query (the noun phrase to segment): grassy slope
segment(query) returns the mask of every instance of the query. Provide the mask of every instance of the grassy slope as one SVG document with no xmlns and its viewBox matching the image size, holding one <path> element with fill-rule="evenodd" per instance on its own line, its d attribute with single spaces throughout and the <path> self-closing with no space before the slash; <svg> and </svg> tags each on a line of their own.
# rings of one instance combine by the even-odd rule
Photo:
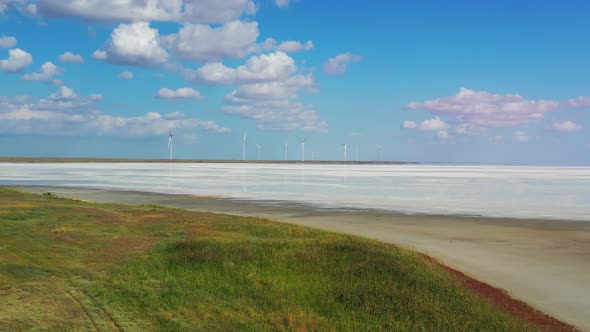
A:
<svg viewBox="0 0 590 332">
<path fill-rule="evenodd" d="M 534 328 L 507 315 L 464 288 L 448 272 L 413 252 L 383 245 L 369 240 L 255 219 L 185 211 L 152 206 L 135 207 L 115 205 L 103 205 L 28 194 L 0 188 L 0 329 L 18 329 L 179 330 L 358 330 L 475 331 L 530 330 Z"/>
</svg>

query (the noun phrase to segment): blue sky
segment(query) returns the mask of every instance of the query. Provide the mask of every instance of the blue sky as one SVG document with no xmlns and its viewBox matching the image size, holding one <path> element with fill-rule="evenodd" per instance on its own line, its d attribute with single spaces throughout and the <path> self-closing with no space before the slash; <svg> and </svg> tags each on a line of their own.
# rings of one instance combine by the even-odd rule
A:
<svg viewBox="0 0 590 332">
<path fill-rule="evenodd" d="M 262 159 L 282 159 L 284 139 L 289 141 L 291 160 L 300 158 L 296 137 L 310 137 L 306 147 L 307 159 L 343 159 L 342 144 L 349 144 L 349 159 L 355 159 L 358 144 L 360 160 L 377 159 L 380 145 L 385 159 L 410 161 L 590 165 L 590 123 L 587 114 L 590 109 L 590 20 L 586 19 L 590 6 L 586 1 L 493 1 L 486 4 L 470 1 L 394 1 L 228 0 L 174 0 L 116 1 L 0 0 L 0 156 L 28 156 L 166 158 L 168 129 L 174 128 L 176 158 L 240 159 L 243 131 L 249 131 L 248 159 L 256 159 L 256 144 L 263 144 Z"/>
</svg>

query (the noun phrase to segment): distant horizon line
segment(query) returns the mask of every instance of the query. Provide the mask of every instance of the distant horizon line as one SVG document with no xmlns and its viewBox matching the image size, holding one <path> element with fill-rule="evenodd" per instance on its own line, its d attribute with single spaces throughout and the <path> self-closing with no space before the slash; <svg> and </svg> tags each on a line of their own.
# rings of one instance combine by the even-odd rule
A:
<svg viewBox="0 0 590 332">
<path fill-rule="evenodd" d="M 180 158 L 171 160 L 169 159 L 142 158 L 91 158 L 85 157 L 81 158 L 75 157 L 0 157 L 0 162 L 28 163 L 45 162 L 49 163 L 88 162 L 100 162 L 105 163 L 109 162 L 150 163 L 236 163 L 267 164 L 373 164 L 392 165 L 415 164 L 421 164 L 418 162 L 394 161 L 372 161 L 368 160 L 360 161 L 319 160 L 308 160 L 304 161 L 298 160 L 255 160 L 221 159 L 184 159 Z"/>
<path fill-rule="evenodd" d="M 347 161 L 339 160 L 252 160 L 230 159 L 182 159 L 182 158 L 171 160 L 167 159 L 145 158 L 121 158 L 65 157 L 4 157 L 0 156 L 0 163 L 94 163 L 177 163 L 181 164 L 192 163 L 216 163 L 239 164 L 300 164 L 333 165 L 444 165 L 467 166 L 529 166 L 533 167 L 537 166 L 552 167 L 590 167 L 590 165 L 572 164 L 533 164 L 509 162 L 454 162 L 418 161 L 396 161 L 362 160 L 358 161 L 352 160 Z"/>
</svg>

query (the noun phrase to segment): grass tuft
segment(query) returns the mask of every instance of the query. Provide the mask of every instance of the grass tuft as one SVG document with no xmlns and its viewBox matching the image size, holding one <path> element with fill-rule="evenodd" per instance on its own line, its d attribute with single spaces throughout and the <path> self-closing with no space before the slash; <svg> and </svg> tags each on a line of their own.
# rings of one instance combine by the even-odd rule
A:
<svg viewBox="0 0 590 332">
<path fill-rule="evenodd" d="M 50 198 L 57 198 L 58 196 L 50 192 L 46 192 L 42 194 L 44 195 L 43 196 Z"/>
</svg>

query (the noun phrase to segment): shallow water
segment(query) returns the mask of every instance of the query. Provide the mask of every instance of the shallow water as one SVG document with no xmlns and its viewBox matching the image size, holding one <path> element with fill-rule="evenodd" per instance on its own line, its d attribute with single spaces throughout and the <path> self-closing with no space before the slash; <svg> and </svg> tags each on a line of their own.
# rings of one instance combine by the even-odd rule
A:
<svg viewBox="0 0 590 332">
<path fill-rule="evenodd" d="M 277 200 L 311 204 L 325 207 L 346 208 L 369 208 L 411 213 L 477 215 L 500 217 L 590 220 L 590 167 L 473 166 L 387 165 L 295 165 L 269 164 L 197 164 L 109 163 L 23 164 L 0 163 L 0 185 L 44 185 L 86 187 L 182 194 L 211 195 L 240 199 Z"/>
</svg>

